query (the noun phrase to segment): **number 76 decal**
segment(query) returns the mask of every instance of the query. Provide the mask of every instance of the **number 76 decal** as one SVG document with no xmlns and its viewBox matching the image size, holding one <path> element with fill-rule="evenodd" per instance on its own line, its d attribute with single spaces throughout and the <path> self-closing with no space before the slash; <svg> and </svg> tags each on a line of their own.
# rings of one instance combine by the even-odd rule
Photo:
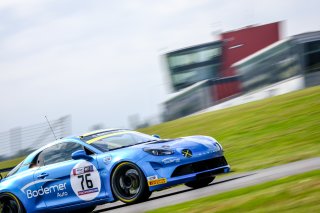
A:
<svg viewBox="0 0 320 213">
<path fill-rule="evenodd" d="M 92 175 L 89 173 L 85 174 L 83 174 L 78 176 L 79 179 L 81 179 L 81 184 L 82 190 L 85 190 L 84 183 L 85 181 L 86 185 L 86 189 L 90 189 L 93 188 L 93 183 L 91 179 L 88 178 Z"/>
<path fill-rule="evenodd" d="M 101 191 L 101 178 L 99 173 L 97 169 L 91 162 L 85 161 L 81 161 L 73 167 L 70 173 L 70 180 L 72 189 L 77 197 L 83 200 L 88 201 L 95 199 L 99 194 Z"/>
</svg>

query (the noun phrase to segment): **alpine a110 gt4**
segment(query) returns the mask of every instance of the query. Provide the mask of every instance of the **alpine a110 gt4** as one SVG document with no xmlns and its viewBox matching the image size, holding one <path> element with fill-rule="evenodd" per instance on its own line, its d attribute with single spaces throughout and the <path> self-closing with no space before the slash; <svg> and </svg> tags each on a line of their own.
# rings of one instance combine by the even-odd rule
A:
<svg viewBox="0 0 320 213">
<path fill-rule="evenodd" d="M 209 184 L 217 174 L 229 172 L 230 168 L 223 154 L 223 148 L 214 138 L 206 136 L 191 136 L 172 139 L 161 139 L 156 135 L 152 136 L 137 132 L 123 129 L 109 129 L 88 133 L 80 136 L 63 138 L 47 145 L 35 151 L 29 155 L 0 181 L 0 212 L 12 212 L 19 213 L 61 211 L 61 212 L 79 210 L 83 212 L 90 212 L 98 205 L 119 200 L 125 203 L 134 203 L 143 201 L 149 198 L 152 192 L 179 184 L 184 184 L 193 188 L 203 187 Z"/>
</svg>

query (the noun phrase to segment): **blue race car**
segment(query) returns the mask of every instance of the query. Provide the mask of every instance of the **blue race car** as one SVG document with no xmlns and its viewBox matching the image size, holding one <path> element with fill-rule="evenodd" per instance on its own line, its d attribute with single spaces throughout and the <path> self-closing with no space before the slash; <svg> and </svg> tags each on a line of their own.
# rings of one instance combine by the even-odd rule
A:
<svg viewBox="0 0 320 213">
<path fill-rule="evenodd" d="M 78 137 L 71 137 L 58 140 L 35 151 L 28 156 L 5 177 L 0 181 L 0 212 L 8 213 L 39 212 L 62 212 L 80 210 L 84 212 L 91 212 L 98 205 L 119 200 L 125 203 L 134 203 L 143 201 L 149 198 L 152 192 L 179 184 L 185 184 L 190 187 L 196 188 L 205 186 L 212 182 L 216 174 L 229 172 L 230 167 L 224 157 L 222 147 L 215 139 L 205 136 L 192 136 L 173 139 L 161 139 L 157 136 L 150 136 L 139 132 L 120 129 L 109 129 L 89 133 Z"/>
</svg>

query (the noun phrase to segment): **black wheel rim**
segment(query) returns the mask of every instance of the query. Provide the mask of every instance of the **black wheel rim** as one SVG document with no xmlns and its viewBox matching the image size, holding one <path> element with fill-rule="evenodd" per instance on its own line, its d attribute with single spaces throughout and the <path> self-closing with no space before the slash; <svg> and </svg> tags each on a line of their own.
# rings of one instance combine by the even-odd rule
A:
<svg viewBox="0 0 320 213">
<path fill-rule="evenodd" d="M 133 199 L 137 196 L 141 189 L 141 177 L 139 171 L 135 168 L 131 166 L 127 165 L 120 167 L 115 173 L 114 176 L 113 185 L 114 183 L 116 193 L 121 197 L 128 200 Z"/>
<path fill-rule="evenodd" d="M 3 213 L 15 213 L 19 212 L 19 208 L 18 204 L 19 205 L 13 198 L 9 197 L 2 197 L 0 200 L 0 212 Z"/>
</svg>

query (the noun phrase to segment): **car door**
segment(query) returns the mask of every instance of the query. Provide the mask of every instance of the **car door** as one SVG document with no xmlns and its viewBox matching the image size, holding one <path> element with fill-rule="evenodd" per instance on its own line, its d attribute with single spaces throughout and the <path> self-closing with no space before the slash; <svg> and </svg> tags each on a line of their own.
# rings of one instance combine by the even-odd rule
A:
<svg viewBox="0 0 320 213">
<path fill-rule="evenodd" d="M 26 201 L 31 205 L 36 208 L 42 208 L 46 207 L 44 203 L 42 202 L 38 202 L 37 197 L 37 191 L 34 185 L 34 173 L 36 169 L 32 168 L 28 169 L 25 168 L 29 167 L 29 163 L 22 162 L 7 174 L 6 179 L 12 179 L 8 181 L 8 183 L 4 188 L 7 190 L 17 188 L 16 194 L 21 200 L 25 202 Z M 22 169 L 25 171 L 20 171 L 18 170 Z M 21 192 L 22 194 L 19 193 Z M 18 195 L 20 194 L 21 196 Z"/>
<path fill-rule="evenodd" d="M 71 159 L 71 154 L 75 151 L 83 149 L 83 148 L 80 144 L 72 142 L 64 142 L 52 146 L 44 150 L 39 156 L 39 161 L 41 165 L 34 175 L 34 179 L 39 182 L 37 186 L 42 194 L 38 197 L 43 200 L 47 207 L 54 208 L 70 205 L 78 204 L 84 201 L 91 201 L 99 198 L 103 196 L 105 192 L 101 191 L 105 187 L 101 187 L 101 181 L 98 168 L 94 155 L 90 161 L 82 160 L 75 160 Z"/>
</svg>

